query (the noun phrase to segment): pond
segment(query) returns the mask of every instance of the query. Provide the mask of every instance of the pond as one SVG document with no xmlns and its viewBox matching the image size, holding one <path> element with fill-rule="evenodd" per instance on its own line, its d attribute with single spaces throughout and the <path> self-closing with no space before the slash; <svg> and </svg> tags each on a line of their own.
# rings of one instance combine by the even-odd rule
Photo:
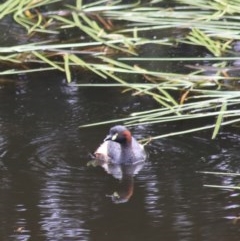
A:
<svg viewBox="0 0 240 241">
<path fill-rule="evenodd" d="M 104 171 L 101 167 L 88 166 L 87 164 L 91 159 L 90 155 L 100 144 L 108 132 L 110 125 L 85 128 L 79 128 L 80 124 L 126 116 L 131 112 L 154 104 L 146 97 L 133 97 L 128 94 L 122 94 L 118 88 L 80 88 L 67 85 L 59 80 L 60 76 L 54 73 L 42 74 L 29 79 L 3 85 L 0 90 L 0 99 L 1 103 L 0 114 L 1 139 L 0 148 L 0 232 L 1 240 L 147 240 L 213 240 L 230 241 L 239 240 L 239 223 L 237 219 L 240 209 L 239 201 L 240 197 L 239 192 L 207 187 L 203 185 L 238 185 L 238 177 L 218 176 L 202 173 L 202 171 L 239 172 L 239 147 L 240 133 L 229 129 L 224 129 L 216 140 L 210 140 L 210 132 L 204 132 L 153 141 L 146 146 L 148 158 L 144 166 L 131 180 L 133 194 L 127 202 L 117 204 L 109 197 L 125 184 Z M 136 138 L 140 139 L 163 132 L 168 133 L 175 127 L 169 125 L 155 126 L 139 126 L 130 129 Z"/>
<path fill-rule="evenodd" d="M 92 160 L 92 154 L 102 142 L 112 125 L 103 125 L 79 129 L 79 125 L 125 117 L 134 112 L 160 107 L 149 96 L 131 96 L 130 92 L 123 93 L 121 88 L 80 87 L 66 84 L 65 75 L 58 72 L 43 72 L 0 79 L 0 231 L 0 241 L 70 241 L 74 240 L 95 241 L 154 241 L 158 240 L 169 241 L 238 241 L 240 233 L 240 191 L 218 187 L 239 185 L 239 177 L 226 174 L 240 172 L 239 155 L 240 130 L 235 127 L 224 127 L 216 139 L 211 141 L 211 130 L 191 134 L 164 138 L 152 141 L 146 145 L 147 159 L 144 165 L 138 166 L 126 174 L 126 170 L 121 169 L 124 179 L 99 166 L 89 165 Z M 138 140 L 183 129 L 189 125 L 193 126 L 197 124 L 190 121 L 186 123 L 149 125 L 138 125 L 129 129 Z M 181 56 L 188 52 L 190 56 L 205 56 L 206 52 L 193 46 L 189 50 L 183 45 L 177 48 L 160 45 L 157 50 L 148 45 L 141 49 L 142 56 L 148 57 L 153 55 L 171 57 Z M 19 34 L 22 30 L 17 29 L 10 18 L 0 23 L 5 32 L 1 41 L 2 45 L 25 42 L 25 33 Z M 142 64 L 153 70 L 163 70 L 167 72 L 177 68 L 180 73 L 187 71 L 182 62 L 147 62 Z M 73 73 L 75 81 L 83 83 L 96 83 L 100 81 L 98 77 L 85 71 Z M 223 172 L 227 175 L 216 175 L 208 172 Z M 175 30 L 174 34 L 181 34 L 181 30 Z M 156 31 L 150 34 L 156 37 Z M 161 31 L 161 34 L 172 34 Z M 139 76 L 133 76 L 134 81 Z M 117 199 L 122 195 L 124 199 Z"/>
</svg>

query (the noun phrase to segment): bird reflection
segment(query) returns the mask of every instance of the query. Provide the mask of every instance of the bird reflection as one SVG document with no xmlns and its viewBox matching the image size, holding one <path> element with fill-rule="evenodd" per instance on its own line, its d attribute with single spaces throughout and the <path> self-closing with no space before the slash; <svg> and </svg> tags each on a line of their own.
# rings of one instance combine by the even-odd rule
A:
<svg viewBox="0 0 240 241">
<path fill-rule="evenodd" d="M 117 204 L 121 203 L 125 203 L 129 201 L 133 194 L 134 188 L 134 177 L 143 167 L 145 162 L 141 161 L 131 164 L 115 164 L 106 162 L 102 160 L 96 159 L 94 159 L 87 164 L 95 167 L 100 166 L 109 174 L 120 181 L 120 182 L 116 190 L 111 195 L 107 195 L 105 196 L 110 197 L 113 202 Z"/>
</svg>

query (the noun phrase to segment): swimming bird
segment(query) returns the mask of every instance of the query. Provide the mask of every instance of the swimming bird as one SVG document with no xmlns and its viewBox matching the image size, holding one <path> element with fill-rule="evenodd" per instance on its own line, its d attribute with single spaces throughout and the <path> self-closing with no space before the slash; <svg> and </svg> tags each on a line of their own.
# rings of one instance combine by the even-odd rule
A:
<svg viewBox="0 0 240 241">
<path fill-rule="evenodd" d="M 94 154 L 96 158 L 96 159 L 101 160 L 107 163 L 118 164 L 135 164 L 139 162 L 144 162 L 146 158 L 146 153 L 143 146 L 139 143 L 137 141 L 132 135 L 130 131 L 124 126 L 120 125 L 116 125 L 110 129 L 109 133 L 105 139 L 104 140 L 104 141 L 95 152 Z"/>
</svg>

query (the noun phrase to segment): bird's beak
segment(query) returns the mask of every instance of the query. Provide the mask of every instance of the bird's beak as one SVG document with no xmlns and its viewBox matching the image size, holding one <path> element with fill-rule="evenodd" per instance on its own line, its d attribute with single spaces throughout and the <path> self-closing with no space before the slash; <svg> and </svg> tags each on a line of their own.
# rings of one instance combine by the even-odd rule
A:
<svg viewBox="0 0 240 241">
<path fill-rule="evenodd" d="M 107 135 L 105 139 L 103 140 L 105 141 L 112 140 L 112 136 L 111 135 Z"/>
<path fill-rule="evenodd" d="M 113 141 L 117 139 L 118 133 L 117 133 L 113 135 L 109 135 L 103 140 L 105 141 L 112 140 Z"/>
</svg>

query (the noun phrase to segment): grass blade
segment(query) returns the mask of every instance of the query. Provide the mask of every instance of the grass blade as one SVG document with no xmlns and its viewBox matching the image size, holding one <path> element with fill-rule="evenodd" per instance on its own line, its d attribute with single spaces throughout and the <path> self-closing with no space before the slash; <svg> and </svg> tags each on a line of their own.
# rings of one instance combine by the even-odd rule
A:
<svg viewBox="0 0 240 241">
<path fill-rule="evenodd" d="M 227 103 L 225 102 L 223 102 L 222 107 L 221 107 L 219 115 L 218 115 L 214 130 L 212 135 L 212 139 L 215 139 L 217 135 L 219 132 L 221 125 L 223 121 L 224 113 L 226 112 L 227 108 Z"/>
</svg>

